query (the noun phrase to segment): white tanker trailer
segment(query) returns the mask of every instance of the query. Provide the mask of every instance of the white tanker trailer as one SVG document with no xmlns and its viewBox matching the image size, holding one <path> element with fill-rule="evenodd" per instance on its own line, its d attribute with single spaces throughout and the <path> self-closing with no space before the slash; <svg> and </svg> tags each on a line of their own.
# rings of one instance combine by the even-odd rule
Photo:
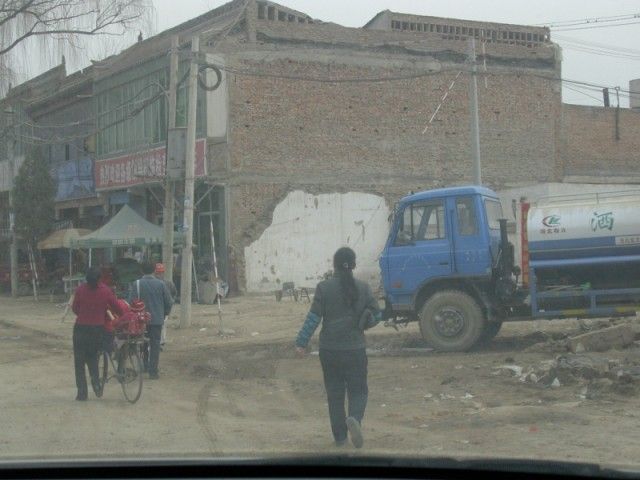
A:
<svg viewBox="0 0 640 480">
<path fill-rule="evenodd" d="M 578 195 L 543 199 L 530 207 L 527 219 L 527 234 L 529 261 L 529 294 L 533 315 L 546 317 L 589 316 L 628 314 L 634 313 L 640 304 L 640 192 L 619 192 L 615 193 Z"/>
</svg>

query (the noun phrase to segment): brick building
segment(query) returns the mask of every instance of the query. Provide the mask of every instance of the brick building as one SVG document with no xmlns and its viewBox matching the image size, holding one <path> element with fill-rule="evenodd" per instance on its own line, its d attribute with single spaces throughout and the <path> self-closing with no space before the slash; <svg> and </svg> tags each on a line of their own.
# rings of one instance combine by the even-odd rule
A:
<svg viewBox="0 0 640 480">
<path fill-rule="evenodd" d="M 245 37 L 231 37 L 218 47 L 231 71 L 236 72 L 229 84 L 229 159 L 213 165 L 211 180 L 223 185 L 229 200 L 229 246 L 236 259 L 240 284 L 251 290 L 272 290 L 285 280 L 310 285 L 331 266 L 327 262 L 336 246 L 346 243 L 355 246 L 361 259 L 359 273 L 374 282 L 378 271 L 376 259 L 387 230 L 387 218 L 395 200 L 412 190 L 471 181 L 468 96 L 467 71 L 468 35 L 475 36 L 489 75 L 480 84 L 480 108 L 484 181 L 498 189 L 523 181 L 546 182 L 558 180 L 561 171 L 556 152 L 561 106 L 560 88 L 548 78 L 560 76 L 558 48 L 548 40 L 548 29 L 468 22 L 382 13 L 361 29 L 319 22 L 270 2 L 255 2 L 246 11 Z M 458 78 L 432 128 L 423 134 L 424 127 L 454 78 Z M 507 42 L 497 42 L 498 26 L 507 31 Z M 510 32 L 516 32 L 523 41 L 509 40 Z M 423 25 L 422 31 L 411 27 L 414 22 Z M 304 214 L 313 208 L 314 216 Z"/>
<path fill-rule="evenodd" d="M 470 136 L 468 94 L 468 38 L 476 38 L 479 69 L 478 87 L 483 181 L 510 199 L 536 193 L 533 187 L 568 182 L 603 183 L 603 172 L 621 181 L 637 175 L 639 112 L 561 104 L 561 53 L 544 28 L 382 12 L 361 28 L 350 28 L 313 19 L 307 15 L 272 2 L 235 0 L 188 22 L 143 41 L 94 65 L 92 109 L 97 128 L 94 171 L 95 188 L 108 216 L 128 202 L 152 220 L 160 223 L 167 109 L 164 99 L 150 101 L 168 86 L 168 53 L 172 35 L 178 35 L 182 52 L 188 51 L 191 35 L 198 34 L 206 60 L 223 68 L 223 82 L 216 91 L 198 93 L 197 208 L 193 228 L 199 256 L 209 251 L 209 219 L 213 219 L 224 275 L 241 290 L 269 291 L 289 280 L 310 287 L 330 266 L 327 261 L 337 246 L 352 245 L 359 255 L 359 274 L 375 283 L 378 269 L 376 259 L 387 232 L 387 221 L 396 200 L 410 191 L 471 182 Z M 177 125 L 184 125 L 187 90 L 184 83 L 179 90 Z M 454 81 L 446 101 L 425 133 L 427 122 Z M 188 57 L 182 53 L 180 72 L 186 72 Z"/>
</svg>

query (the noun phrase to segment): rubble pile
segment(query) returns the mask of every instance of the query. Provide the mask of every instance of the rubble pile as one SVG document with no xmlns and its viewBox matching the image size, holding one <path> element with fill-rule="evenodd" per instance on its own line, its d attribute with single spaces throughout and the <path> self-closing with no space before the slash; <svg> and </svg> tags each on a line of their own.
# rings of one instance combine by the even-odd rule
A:
<svg viewBox="0 0 640 480">
<path fill-rule="evenodd" d="M 546 360 L 525 368 L 514 364 L 502 365 L 494 368 L 493 375 L 505 375 L 515 378 L 521 382 L 547 388 L 558 388 L 562 386 L 584 386 L 579 395 L 583 398 L 594 398 L 599 393 L 607 391 L 624 395 L 632 395 L 640 392 L 640 365 L 631 360 L 619 361 L 592 355 L 567 353 L 559 356 L 553 360 Z"/>
<path fill-rule="evenodd" d="M 571 332 L 556 332 L 543 334 L 539 332 L 540 341 L 534 343 L 525 349 L 526 352 L 543 353 L 557 353 L 570 352 L 574 353 L 593 352 L 601 352 L 616 348 L 625 348 L 633 344 L 640 335 L 640 325 L 625 319 L 613 318 L 608 320 L 580 321 L 578 330 Z"/>
</svg>

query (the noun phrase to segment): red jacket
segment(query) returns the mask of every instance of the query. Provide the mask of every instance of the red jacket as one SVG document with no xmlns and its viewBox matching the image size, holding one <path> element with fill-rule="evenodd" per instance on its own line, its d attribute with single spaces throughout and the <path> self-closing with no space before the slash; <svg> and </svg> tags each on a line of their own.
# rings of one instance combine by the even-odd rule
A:
<svg viewBox="0 0 640 480">
<path fill-rule="evenodd" d="M 105 323 L 104 325 L 105 329 L 108 333 L 112 333 L 114 330 L 114 324 L 118 323 L 118 319 L 125 315 L 130 310 L 128 305 L 124 299 L 118 299 L 117 301 L 120 306 L 121 310 L 121 314 L 120 315 L 112 313 L 114 319 L 113 321 L 107 313 L 105 319 Z"/>
<path fill-rule="evenodd" d="M 123 313 L 115 295 L 112 290 L 100 281 L 94 291 L 87 283 L 80 285 L 76 290 L 72 306 L 73 312 L 77 315 L 76 324 L 102 326 L 105 324 L 106 310 L 109 309 L 115 314 L 120 315 Z"/>
</svg>

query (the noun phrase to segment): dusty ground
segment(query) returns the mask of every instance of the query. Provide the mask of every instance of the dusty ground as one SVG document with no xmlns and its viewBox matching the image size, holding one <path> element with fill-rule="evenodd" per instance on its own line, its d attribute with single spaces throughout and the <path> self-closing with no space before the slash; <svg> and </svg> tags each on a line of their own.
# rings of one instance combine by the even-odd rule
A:
<svg viewBox="0 0 640 480">
<path fill-rule="evenodd" d="M 224 328 L 233 332 L 221 339 L 215 307 L 194 305 L 194 326 L 188 329 L 170 329 L 165 351 L 161 354 L 161 380 L 145 382 L 142 398 L 136 405 L 127 404 L 117 383 L 107 383 L 104 398 L 76 403 L 71 348 L 72 314 L 61 323 L 62 309 L 51 302 L 1 297 L 0 302 L 0 458 L 18 457 L 178 455 L 182 456 L 311 453 L 357 453 L 353 448 L 338 450 L 332 446 L 318 358 L 313 354 L 302 360 L 294 358 L 291 344 L 308 306 L 285 300 L 277 304 L 272 297 L 246 297 L 227 300 L 224 307 Z M 543 322 L 508 323 L 488 349 L 466 354 L 441 354 L 422 351 L 417 325 L 398 332 L 379 326 L 368 335 L 372 354 L 369 361 L 370 400 L 364 424 L 366 443 L 362 454 L 392 453 L 410 455 L 499 456 L 595 461 L 611 464 L 637 464 L 640 447 L 640 404 L 634 379 L 624 384 L 598 379 L 561 382 L 557 388 L 518 379 L 508 370 L 495 369 L 505 364 L 521 366 L 525 369 L 555 359 L 560 353 L 553 348 L 526 350 L 533 344 L 581 330 L 578 321 Z M 640 362 L 640 348 L 636 347 L 591 356 L 631 366 Z"/>
</svg>

